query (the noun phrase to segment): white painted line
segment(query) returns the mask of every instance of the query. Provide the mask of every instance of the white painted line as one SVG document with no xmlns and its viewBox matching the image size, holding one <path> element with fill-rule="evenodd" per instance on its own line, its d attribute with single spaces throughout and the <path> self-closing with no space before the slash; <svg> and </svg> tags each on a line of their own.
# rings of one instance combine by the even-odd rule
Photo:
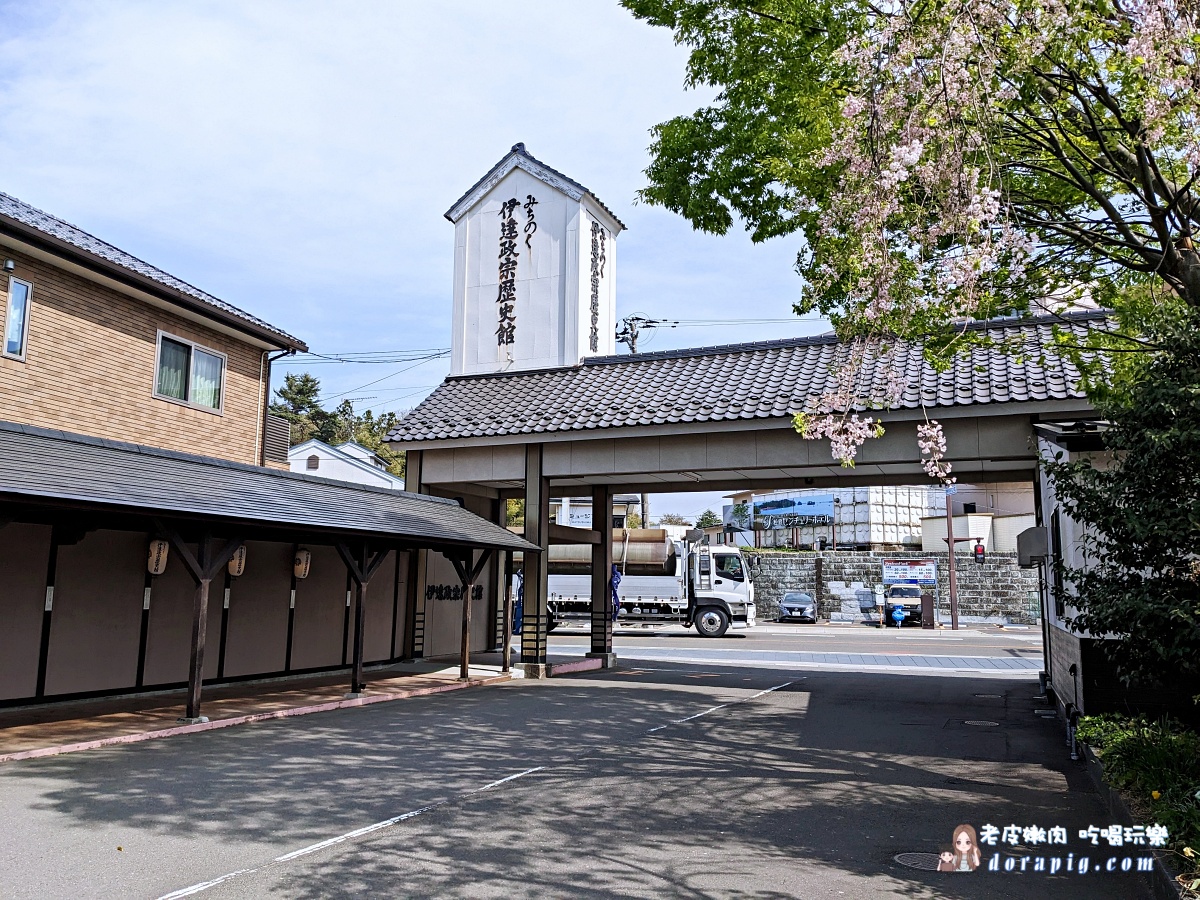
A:
<svg viewBox="0 0 1200 900">
<path fill-rule="evenodd" d="M 256 869 L 243 869 L 219 877 L 215 879 L 190 886 L 162 896 L 158 900 L 173 900 L 201 892 L 238 876 L 256 871 Z"/>
<path fill-rule="evenodd" d="M 523 777 L 530 774 L 543 770 L 545 766 L 539 766 L 514 774 L 493 782 L 478 789 L 472 793 L 477 793 L 491 789 L 500 785 Z"/>
<path fill-rule="evenodd" d="M 733 705 L 748 702 L 764 695 L 784 688 L 794 683 L 790 681 L 758 692 L 752 695 L 726 704 L 722 704 L 684 718 L 676 720 L 649 729 L 644 733 L 654 733 L 671 726 L 685 723 Z"/>
<path fill-rule="evenodd" d="M 286 862 L 354 838 L 362 836 L 412 818 L 448 803 L 448 800 L 442 800 L 418 809 L 346 833 L 291 852 L 275 858 L 273 862 Z"/>
</svg>

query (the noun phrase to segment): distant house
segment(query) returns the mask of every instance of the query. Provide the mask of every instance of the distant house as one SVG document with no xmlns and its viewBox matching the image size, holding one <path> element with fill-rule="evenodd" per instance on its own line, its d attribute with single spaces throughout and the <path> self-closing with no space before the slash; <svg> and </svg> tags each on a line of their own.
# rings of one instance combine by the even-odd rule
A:
<svg viewBox="0 0 1200 900">
<path fill-rule="evenodd" d="M 404 490 L 404 480 L 387 471 L 385 461 L 370 449 L 355 442 L 347 442 L 334 447 L 317 439 L 311 439 L 291 448 L 288 454 L 288 460 L 291 471 L 340 481 L 366 484 L 400 490 Z"/>
</svg>

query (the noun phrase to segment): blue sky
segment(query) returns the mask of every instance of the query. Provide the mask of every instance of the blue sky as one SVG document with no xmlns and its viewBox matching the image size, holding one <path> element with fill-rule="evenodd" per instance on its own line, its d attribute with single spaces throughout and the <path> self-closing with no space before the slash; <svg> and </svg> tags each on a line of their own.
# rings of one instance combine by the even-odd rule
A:
<svg viewBox="0 0 1200 900">
<path fill-rule="evenodd" d="M 448 348 L 453 231 L 444 210 L 515 143 L 594 190 L 630 228 L 619 238 L 618 313 L 682 319 L 789 318 L 801 283 L 792 268 L 799 240 L 787 239 L 756 246 L 741 232 L 722 238 L 698 234 L 677 216 L 633 202 L 644 177 L 652 125 L 705 104 L 711 94 L 683 89 L 685 55 L 667 32 L 638 22 L 612 0 L 341 2 L 46 2 L 0 3 L 0 190 L 61 217 L 304 339 L 318 353 Z M 442 358 L 402 372 L 403 366 L 313 365 L 327 397 L 360 397 L 355 406 L 401 410 L 414 405 L 443 378 L 448 366 Z M 659 330 L 642 348 L 658 349 L 764 339 L 827 330 L 821 321 Z M 664 499 L 655 510 L 694 513 L 720 503 L 713 494 Z"/>
</svg>

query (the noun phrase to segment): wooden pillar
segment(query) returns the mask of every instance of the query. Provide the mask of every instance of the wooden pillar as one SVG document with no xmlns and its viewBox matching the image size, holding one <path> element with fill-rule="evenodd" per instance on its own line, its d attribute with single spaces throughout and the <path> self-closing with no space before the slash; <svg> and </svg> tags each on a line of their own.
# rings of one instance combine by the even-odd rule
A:
<svg viewBox="0 0 1200 900">
<path fill-rule="evenodd" d="M 362 694 L 365 689 L 365 679 L 363 673 L 364 633 L 365 629 L 365 606 L 370 580 L 388 556 L 390 548 L 380 549 L 371 557 L 368 543 L 364 540 L 359 547 L 357 559 L 347 544 L 339 542 L 336 546 L 357 588 L 357 600 L 355 614 L 351 688 L 350 694 L 356 696 Z"/>
<path fill-rule="evenodd" d="M 460 681 L 467 681 L 469 676 L 470 634 L 472 597 L 475 584 L 491 556 L 491 550 L 484 550 L 477 562 L 473 558 L 473 551 L 468 551 L 462 558 L 445 554 L 453 565 L 459 577 L 462 588 L 463 602 L 461 643 L 460 654 Z"/>
<path fill-rule="evenodd" d="M 592 544 L 591 583 L 591 643 L 589 656 L 601 656 L 611 663 L 613 626 L 612 580 L 611 575 L 613 563 L 612 538 L 612 515 L 613 493 L 610 486 L 594 486 L 592 493 L 592 530 L 598 535 L 599 541 Z"/>
<path fill-rule="evenodd" d="M 404 636 L 401 649 L 401 657 L 409 660 L 423 657 L 424 643 L 425 600 L 427 561 L 428 550 L 413 548 L 410 552 L 405 594 L 405 617 Z M 422 482 L 423 452 L 418 450 L 407 450 L 406 455 L 406 472 L 405 479 L 406 493 L 425 493 Z"/>
<path fill-rule="evenodd" d="M 214 553 L 211 548 L 209 534 L 203 534 L 199 540 L 197 554 L 193 555 L 190 549 L 177 532 L 163 523 L 155 521 L 156 529 L 167 538 L 173 549 L 180 557 L 196 585 L 193 608 L 192 636 L 190 650 L 188 689 L 185 716 L 179 722 L 192 723 L 207 721 L 200 713 L 209 596 L 211 581 L 226 565 L 242 542 L 240 538 L 229 539 L 220 551 Z"/>
<path fill-rule="evenodd" d="M 539 444 L 526 445 L 525 510 L 525 539 L 542 549 L 539 553 L 527 552 L 523 554 L 523 590 L 522 663 L 528 666 L 544 666 L 547 662 L 548 616 L 549 499 L 549 479 L 544 476 L 544 447 Z M 526 669 L 527 674 L 539 675 L 542 671 Z"/>
<path fill-rule="evenodd" d="M 504 588 L 501 583 L 502 569 L 502 554 L 495 552 L 490 558 L 488 570 L 491 589 L 488 593 L 486 613 L 488 624 L 486 650 L 494 651 L 499 649 L 503 633 L 503 624 L 500 618 L 504 608 Z M 503 528 L 506 524 L 506 501 L 499 499 L 491 502 L 491 520 Z"/>
<path fill-rule="evenodd" d="M 205 537 L 200 543 L 197 556 L 198 567 L 200 571 L 194 597 L 191 649 L 189 669 L 188 690 L 185 717 L 190 720 L 201 720 L 200 709 L 204 656 L 206 637 L 209 593 L 212 575 L 208 571 L 211 562 L 208 549 L 208 541 Z"/>
</svg>

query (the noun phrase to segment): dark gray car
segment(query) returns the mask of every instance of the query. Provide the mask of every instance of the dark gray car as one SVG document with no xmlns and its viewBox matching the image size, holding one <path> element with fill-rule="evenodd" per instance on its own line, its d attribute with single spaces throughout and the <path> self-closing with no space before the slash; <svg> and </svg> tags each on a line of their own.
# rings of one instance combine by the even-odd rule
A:
<svg viewBox="0 0 1200 900">
<path fill-rule="evenodd" d="M 817 616 L 816 602 L 812 596 L 803 592 L 785 592 L 780 604 L 779 621 L 785 621 L 793 619 L 815 623 Z"/>
</svg>

